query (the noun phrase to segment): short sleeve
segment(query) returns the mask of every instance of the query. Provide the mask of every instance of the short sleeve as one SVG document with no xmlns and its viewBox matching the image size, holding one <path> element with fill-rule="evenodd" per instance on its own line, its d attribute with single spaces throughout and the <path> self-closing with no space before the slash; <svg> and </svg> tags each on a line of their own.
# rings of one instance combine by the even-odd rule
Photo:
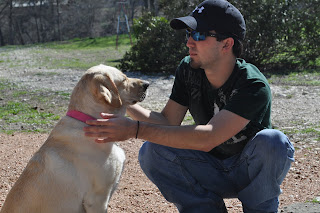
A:
<svg viewBox="0 0 320 213">
<path fill-rule="evenodd" d="M 269 86 L 262 82 L 258 81 L 251 80 L 251 83 L 247 85 L 236 90 L 230 99 L 230 100 L 224 108 L 225 109 L 243 117 L 251 121 L 255 121 L 261 123 L 266 114 L 271 106 L 271 92 Z"/>
<path fill-rule="evenodd" d="M 170 94 L 170 99 L 184 106 L 188 106 L 189 102 L 189 100 L 187 90 L 187 85 L 186 81 L 187 77 L 186 76 L 187 74 L 186 69 L 183 63 L 181 63 L 178 67 L 176 71 L 174 83 L 172 89 L 171 96 Z"/>
</svg>

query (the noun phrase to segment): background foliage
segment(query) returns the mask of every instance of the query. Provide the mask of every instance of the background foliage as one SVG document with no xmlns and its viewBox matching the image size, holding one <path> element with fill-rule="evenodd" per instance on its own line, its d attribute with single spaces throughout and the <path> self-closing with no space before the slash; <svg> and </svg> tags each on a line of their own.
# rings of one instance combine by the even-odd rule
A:
<svg viewBox="0 0 320 213">
<path fill-rule="evenodd" d="M 185 46 L 185 41 L 184 32 L 174 31 L 169 26 L 168 20 L 162 17 L 155 17 L 150 14 L 152 13 L 147 13 L 140 18 L 135 20 L 133 29 L 134 35 L 138 41 L 124 56 L 119 67 L 122 70 L 132 70 L 146 72 L 174 72 L 176 68 L 176 65 L 187 53 Z"/>
<path fill-rule="evenodd" d="M 248 0 L 244 1 L 234 0 L 230 0 L 242 13 L 245 17 L 247 28 L 247 32 L 246 39 L 244 43 L 245 49 L 242 57 L 249 62 L 253 63 L 263 69 L 306 69 L 315 68 L 320 66 L 320 45 L 318 41 L 320 40 L 319 0 L 308 0 L 303 2 L 296 0 Z M 135 32 L 138 41 L 125 56 L 120 67 L 125 70 L 158 71 L 166 71 L 171 72 L 177 65 L 184 52 L 185 46 L 185 40 L 181 39 L 169 26 L 169 20 L 175 17 L 188 15 L 200 1 L 192 1 L 182 0 L 178 1 L 160 0 L 160 8 L 163 12 L 165 18 L 156 18 L 149 15 L 144 16 L 134 23 Z M 151 66 L 146 69 L 143 66 Z M 181 42 L 183 45 L 176 45 Z M 169 60 L 169 55 L 172 60 Z"/>
<path fill-rule="evenodd" d="M 294 0 L 248 0 L 244 1 L 230 0 L 243 14 L 245 18 L 247 27 L 247 33 L 245 45 L 245 51 L 244 58 L 248 61 L 255 63 L 259 66 L 270 67 L 284 67 L 288 68 L 307 67 L 315 67 L 317 58 L 319 59 L 320 46 L 318 41 L 320 38 L 320 32 L 319 28 L 320 22 L 319 17 L 320 11 L 319 0 L 308 0 L 304 1 Z M 318 60 L 318 67 L 320 64 Z"/>
</svg>

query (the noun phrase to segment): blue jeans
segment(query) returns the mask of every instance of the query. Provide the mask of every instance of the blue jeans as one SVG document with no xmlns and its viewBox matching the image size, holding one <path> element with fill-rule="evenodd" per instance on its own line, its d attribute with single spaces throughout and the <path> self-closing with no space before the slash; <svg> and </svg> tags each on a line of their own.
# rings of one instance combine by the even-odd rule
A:
<svg viewBox="0 0 320 213">
<path fill-rule="evenodd" d="M 223 198 L 238 198 L 242 203 L 244 213 L 273 212 L 277 212 L 279 203 L 278 198 L 281 192 L 280 185 L 288 172 L 291 164 L 294 160 L 294 150 L 293 146 L 289 140 L 284 134 L 277 130 L 268 129 L 260 131 L 252 140 L 250 140 L 241 153 L 224 160 L 220 160 L 205 152 L 192 150 L 177 149 L 159 145 L 149 142 L 145 142 L 141 148 L 139 154 L 139 159 L 141 167 L 147 176 L 159 189 L 165 198 L 170 202 L 174 203 L 180 212 L 187 213 L 214 213 L 227 212 Z"/>
</svg>

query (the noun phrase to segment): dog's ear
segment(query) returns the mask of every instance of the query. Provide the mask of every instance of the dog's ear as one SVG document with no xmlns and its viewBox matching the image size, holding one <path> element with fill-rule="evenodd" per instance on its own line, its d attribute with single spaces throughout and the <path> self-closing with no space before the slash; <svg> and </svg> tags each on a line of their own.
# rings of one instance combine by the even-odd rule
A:
<svg viewBox="0 0 320 213">
<path fill-rule="evenodd" d="M 97 96 L 98 98 L 102 99 L 109 105 L 115 108 L 119 108 L 122 106 L 122 102 L 117 88 L 115 84 L 109 76 L 102 75 L 100 76 L 95 76 L 93 83 L 95 84 L 95 92 L 94 92 Z"/>
</svg>

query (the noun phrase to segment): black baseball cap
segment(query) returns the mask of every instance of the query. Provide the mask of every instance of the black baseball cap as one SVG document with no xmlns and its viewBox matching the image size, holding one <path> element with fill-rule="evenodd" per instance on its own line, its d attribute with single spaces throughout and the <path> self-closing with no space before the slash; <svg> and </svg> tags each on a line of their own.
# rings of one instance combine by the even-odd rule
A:
<svg viewBox="0 0 320 213">
<path fill-rule="evenodd" d="M 213 30 L 217 32 L 240 40 L 244 40 L 246 31 L 246 27 L 244 19 L 242 15 L 239 10 L 227 1 L 223 0 L 206 0 L 197 6 L 188 16 L 177 18 L 171 20 L 170 25 L 173 29 L 183 29 L 190 28 L 196 31 L 201 32 L 207 32 Z"/>
</svg>

